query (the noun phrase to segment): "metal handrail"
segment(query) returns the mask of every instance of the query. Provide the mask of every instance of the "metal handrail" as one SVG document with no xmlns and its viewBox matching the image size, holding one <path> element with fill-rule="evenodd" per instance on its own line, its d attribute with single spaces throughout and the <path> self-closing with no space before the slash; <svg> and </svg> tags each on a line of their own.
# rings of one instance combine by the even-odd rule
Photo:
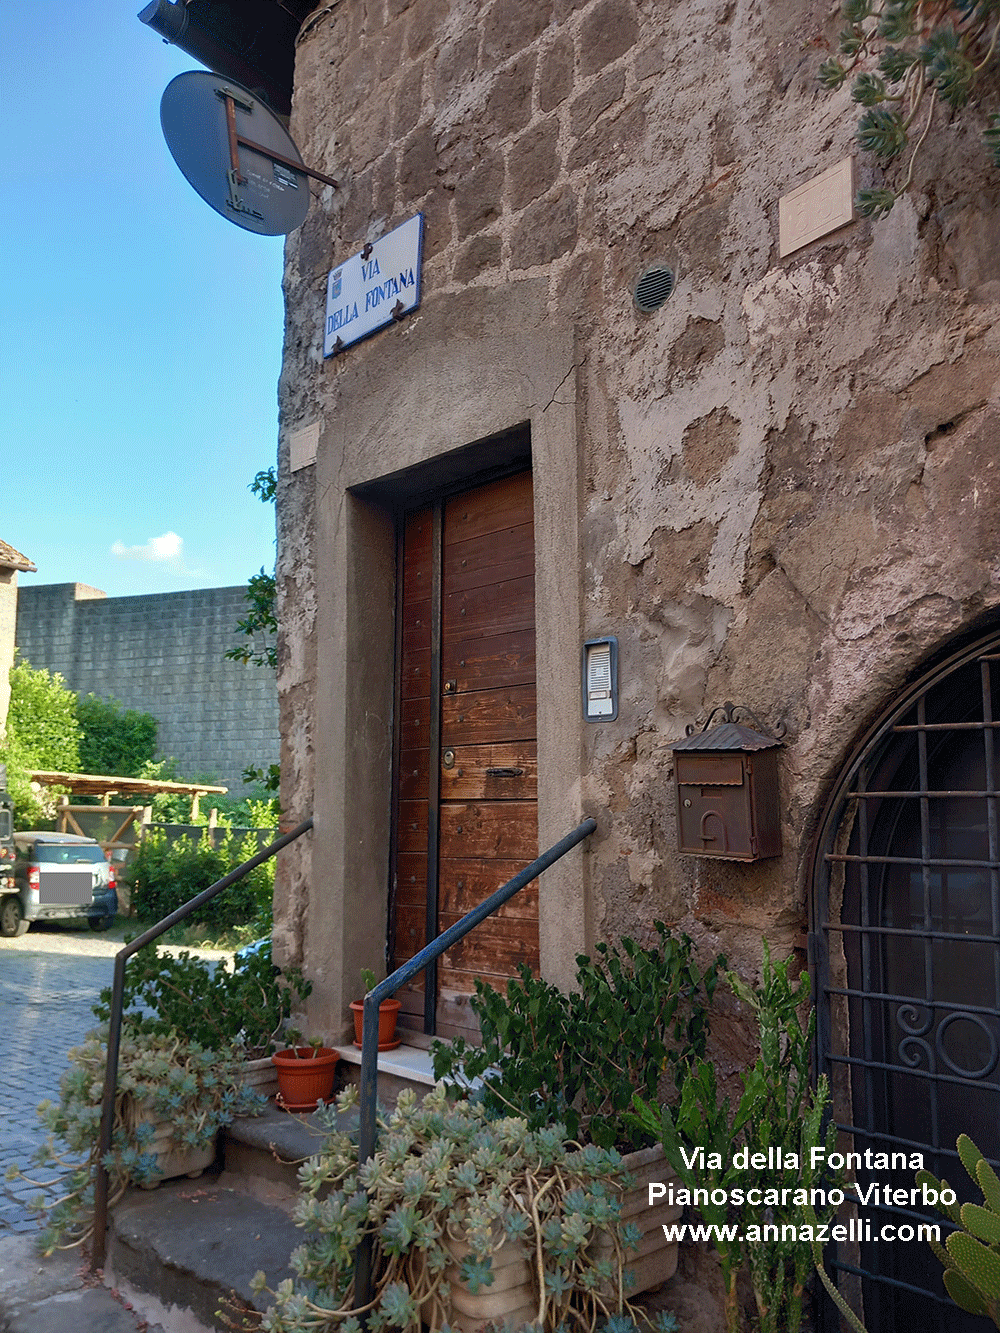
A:
<svg viewBox="0 0 1000 1333">
<path fill-rule="evenodd" d="M 429 943 L 411 959 L 378 984 L 364 996 L 359 1119 L 359 1165 L 374 1156 L 376 1136 L 378 1030 L 378 1011 L 381 1003 L 506 902 L 596 829 L 596 820 L 589 816 L 573 830 L 457 922 Z M 359 1246 L 355 1261 L 355 1306 L 363 1308 L 370 1303 L 373 1294 L 372 1237 L 366 1234 Z"/>
<path fill-rule="evenodd" d="M 94 1198 L 94 1230 L 91 1263 L 92 1271 L 103 1267 L 105 1261 L 109 1179 L 104 1160 L 112 1146 L 114 1111 L 124 999 L 125 966 L 129 958 L 207 902 L 305 833 L 313 828 L 312 816 L 187 902 L 125 946 L 115 957 L 107 1046 L 107 1053 Z"/>
</svg>

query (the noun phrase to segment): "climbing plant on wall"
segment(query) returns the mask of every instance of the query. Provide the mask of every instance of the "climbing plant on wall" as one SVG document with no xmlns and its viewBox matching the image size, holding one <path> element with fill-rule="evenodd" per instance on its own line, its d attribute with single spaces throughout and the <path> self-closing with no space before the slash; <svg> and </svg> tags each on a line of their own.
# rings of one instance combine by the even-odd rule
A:
<svg viewBox="0 0 1000 1333">
<path fill-rule="evenodd" d="M 932 126 L 937 102 L 944 102 L 955 115 L 968 107 L 982 113 L 974 101 L 997 71 L 998 37 L 1000 33 L 1000 0 L 844 0 L 840 11 L 844 25 L 838 38 L 838 53 L 820 66 L 819 77 L 824 86 L 836 90 L 852 77 L 852 98 L 862 109 L 857 132 L 858 146 L 884 167 L 907 160 L 904 177 L 896 188 L 882 187 L 860 190 L 857 207 L 864 216 L 884 216 L 912 183 L 916 160 Z M 1000 168 L 1000 113 L 986 113 L 983 137 L 996 165 Z"/>
</svg>

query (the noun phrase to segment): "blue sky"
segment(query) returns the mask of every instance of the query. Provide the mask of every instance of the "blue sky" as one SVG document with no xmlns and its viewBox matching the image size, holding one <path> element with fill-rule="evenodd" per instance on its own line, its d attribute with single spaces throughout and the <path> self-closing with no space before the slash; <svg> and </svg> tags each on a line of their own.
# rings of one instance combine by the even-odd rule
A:
<svg viewBox="0 0 1000 1333">
<path fill-rule="evenodd" d="M 280 238 L 255 236 L 222 219 L 196 195 L 175 166 L 160 132 L 158 100 L 172 77 L 199 64 L 137 21 L 143 0 L 108 0 L 83 6 L 59 0 L 2 0 L 0 44 L 6 117 L 4 187 L 4 279 L 0 292 L 5 411 L 0 536 L 35 562 L 39 573 L 19 575 L 21 585 L 77 581 L 120 595 L 239 584 L 274 559 L 273 512 L 246 489 L 256 472 L 275 459 L 282 323 Z"/>
</svg>

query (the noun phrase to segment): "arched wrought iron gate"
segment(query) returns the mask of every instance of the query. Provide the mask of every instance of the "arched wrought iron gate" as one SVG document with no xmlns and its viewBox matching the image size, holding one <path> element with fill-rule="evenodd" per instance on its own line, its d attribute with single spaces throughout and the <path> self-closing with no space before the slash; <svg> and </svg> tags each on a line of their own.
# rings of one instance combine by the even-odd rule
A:
<svg viewBox="0 0 1000 1333">
<path fill-rule="evenodd" d="M 883 1227 L 906 1228 L 943 1219 L 914 1195 L 912 1162 L 899 1169 L 900 1154 L 922 1154 L 925 1167 L 955 1186 L 960 1199 L 977 1197 L 954 1152 L 957 1135 L 966 1131 L 995 1164 L 1000 1154 L 1000 630 L 950 656 L 903 694 L 868 734 L 844 770 L 823 814 L 813 868 L 811 956 L 817 1002 L 817 1067 L 829 1076 L 846 1148 L 869 1157 L 854 1174 L 871 1204 L 860 1209 L 862 1225 L 850 1230 L 863 1238 L 840 1244 L 834 1258 L 840 1282 L 862 1300 L 868 1333 L 913 1328 L 925 1333 L 981 1333 L 984 1319 L 960 1313 L 943 1292 L 940 1265 L 925 1242 L 881 1239 Z M 896 1154 L 896 1170 L 887 1170 L 877 1153 Z M 885 1197 L 884 1186 L 908 1194 Z"/>
</svg>

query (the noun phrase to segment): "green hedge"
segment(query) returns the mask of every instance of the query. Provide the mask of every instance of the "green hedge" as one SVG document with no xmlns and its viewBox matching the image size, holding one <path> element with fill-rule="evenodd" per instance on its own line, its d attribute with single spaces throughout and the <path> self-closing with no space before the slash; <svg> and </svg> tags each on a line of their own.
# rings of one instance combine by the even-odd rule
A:
<svg viewBox="0 0 1000 1333">
<path fill-rule="evenodd" d="M 258 853 L 259 845 L 256 835 L 227 833 L 217 847 L 213 847 L 207 832 L 197 840 L 186 837 L 171 842 L 164 833 L 153 830 L 143 838 L 131 869 L 133 909 L 143 921 L 158 921 Z M 270 913 L 274 883 L 274 862 L 273 857 L 208 902 L 189 919 L 191 923 L 225 927 L 246 924 L 261 912 Z"/>
</svg>

